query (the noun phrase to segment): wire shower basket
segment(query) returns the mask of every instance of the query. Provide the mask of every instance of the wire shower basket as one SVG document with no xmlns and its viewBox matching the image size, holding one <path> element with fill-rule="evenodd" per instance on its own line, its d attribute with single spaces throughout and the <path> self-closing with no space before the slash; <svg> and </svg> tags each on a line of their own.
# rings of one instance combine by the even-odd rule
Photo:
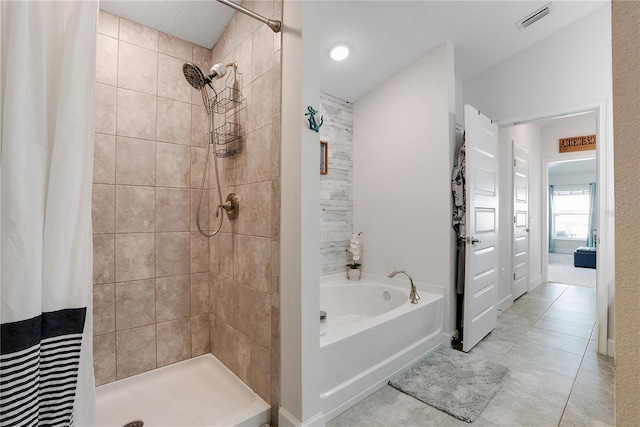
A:
<svg viewBox="0 0 640 427">
<path fill-rule="evenodd" d="M 246 100 L 240 90 L 235 87 L 238 83 L 238 78 L 237 63 L 233 63 L 233 72 L 229 74 L 225 82 L 225 88 L 214 96 L 211 100 L 211 105 L 212 113 L 219 114 L 224 116 L 224 124 L 214 128 L 215 154 L 218 158 L 224 158 L 233 156 L 241 151 L 244 134 L 240 122 L 245 110 Z"/>
</svg>

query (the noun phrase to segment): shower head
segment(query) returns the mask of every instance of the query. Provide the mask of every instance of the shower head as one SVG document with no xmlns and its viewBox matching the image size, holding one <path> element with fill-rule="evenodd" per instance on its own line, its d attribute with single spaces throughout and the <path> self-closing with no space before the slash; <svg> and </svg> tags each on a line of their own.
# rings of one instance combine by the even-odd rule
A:
<svg viewBox="0 0 640 427">
<path fill-rule="evenodd" d="M 183 63 L 183 73 L 186 80 L 194 89 L 201 90 L 214 79 L 218 79 L 226 74 L 226 66 L 220 63 L 214 65 L 210 70 L 211 74 L 205 77 L 199 67 L 191 63 Z"/>
</svg>

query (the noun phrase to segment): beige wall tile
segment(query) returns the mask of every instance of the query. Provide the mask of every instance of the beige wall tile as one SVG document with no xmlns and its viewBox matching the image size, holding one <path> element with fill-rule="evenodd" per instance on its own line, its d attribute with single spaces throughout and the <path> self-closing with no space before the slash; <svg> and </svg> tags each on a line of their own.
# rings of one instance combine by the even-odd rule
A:
<svg viewBox="0 0 640 427">
<path fill-rule="evenodd" d="M 190 206 L 190 190 L 186 189 L 170 188 L 164 188 L 158 187 L 156 190 L 156 231 L 160 232 L 179 231 L 189 231 Z"/>
<path fill-rule="evenodd" d="M 96 386 L 99 386 L 116 380 L 116 357 L 115 334 L 111 333 L 94 337 L 93 340 L 94 367 L 94 371 Z"/>
<path fill-rule="evenodd" d="M 191 141 L 191 104 L 164 98 L 158 98 L 158 111 L 157 134 L 157 140 L 179 144 L 190 145 Z"/>
<path fill-rule="evenodd" d="M 250 241 L 250 286 L 255 289 L 265 293 L 270 293 L 272 276 L 271 267 L 272 258 L 271 253 L 271 240 L 267 238 L 252 237 Z"/>
<path fill-rule="evenodd" d="M 195 44 L 193 46 L 192 63 L 201 68 L 203 71 L 209 69 L 211 66 L 211 50 L 205 48 Z M 201 104 L 201 100 L 199 103 Z"/>
<path fill-rule="evenodd" d="M 238 72 L 242 74 L 241 86 L 244 95 L 246 87 L 250 85 L 254 78 L 252 72 L 251 59 L 252 61 L 252 50 L 253 44 L 251 35 L 248 35 L 239 45 L 234 54 L 236 58 L 236 62 L 238 63 Z"/>
<path fill-rule="evenodd" d="M 154 186 L 156 182 L 155 160 L 156 162 L 156 143 L 151 141 L 118 137 L 116 141 L 116 184 Z"/>
<path fill-rule="evenodd" d="M 191 171 L 190 184 L 191 188 L 198 189 L 202 186 L 202 175 L 203 175 L 206 157 L 206 148 L 201 148 L 191 147 L 190 156 L 190 163 Z M 205 179 L 204 188 L 207 189 L 209 188 L 208 184 L 209 180 L 207 178 L 212 175 L 215 176 L 214 164 L 213 163 L 213 153 L 211 153 L 210 158 L 209 167 L 207 171 L 207 176 Z"/>
<path fill-rule="evenodd" d="M 235 325 L 234 312 L 235 303 L 234 302 L 234 291 L 235 285 L 233 281 L 227 278 L 217 275 L 211 274 L 211 311 L 219 318 L 230 324 Z"/>
<path fill-rule="evenodd" d="M 250 216 L 249 208 L 251 205 L 252 195 L 251 190 L 251 186 L 247 185 L 243 185 L 232 189 L 225 189 L 223 192 L 223 198 L 225 198 L 227 193 L 232 191 L 236 193 L 240 199 L 240 209 L 238 217 L 236 220 L 230 221 L 225 217 L 225 222 L 228 230 L 232 230 L 235 234 L 250 234 L 251 229 L 250 224 L 251 214 Z M 217 194 L 214 193 L 214 197 L 217 199 Z"/>
<path fill-rule="evenodd" d="M 155 187 L 132 186 L 116 185 L 116 233 L 147 232 L 153 232 L 155 229 Z"/>
<path fill-rule="evenodd" d="M 161 367 L 187 359 L 191 357 L 191 333 L 190 329 L 191 321 L 189 317 L 156 324 L 157 344 L 157 366 Z"/>
<path fill-rule="evenodd" d="M 206 111 L 205 107 L 200 104 L 191 106 L 191 145 L 194 146 L 207 147 L 208 143 L 208 133 L 210 129 L 210 118 Z"/>
<path fill-rule="evenodd" d="M 121 379 L 144 372 L 151 370 L 156 368 L 156 346 L 155 325 L 150 325 L 118 332 L 116 332 L 116 353 L 117 379 Z"/>
<path fill-rule="evenodd" d="M 120 18 L 120 40 L 128 42 L 149 49 L 157 51 L 158 49 L 158 31 L 130 21 Z"/>
<path fill-rule="evenodd" d="M 158 55 L 157 51 L 152 50 L 122 41 L 120 41 L 118 51 L 117 74 L 118 87 L 128 89 L 153 95 L 157 95 L 158 85 Z"/>
<path fill-rule="evenodd" d="M 270 402 L 271 400 L 271 358 L 270 351 L 252 342 L 251 353 L 251 380 L 250 385 L 265 401 Z"/>
<path fill-rule="evenodd" d="M 280 347 L 281 343 L 280 338 L 280 310 L 276 307 L 272 307 L 272 312 L 271 316 L 272 326 L 271 361 L 271 406 L 280 406 L 280 377 L 281 373 L 280 356 Z"/>
<path fill-rule="evenodd" d="M 100 134 L 96 133 L 94 136 L 94 157 L 93 180 L 94 183 L 115 184 L 115 158 L 116 138 L 112 135 Z"/>
<path fill-rule="evenodd" d="M 273 91 L 272 76 L 272 71 L 269 71 L 257 78 L 251 84 L 251 97 L 249 107 L 250 111 L 247 128 L 248 132 L 256 130 L 271 123 L 272 112 L 272 95 Z"/>
<path fill-rule="evenodd" d="M 156 116 L 157 112 L 156 97 L 151 95 L 119 88 L 117 92 L 117 134 L 121 136 L 144 139 L 155 140 L 156 136 Z"/>
<path fill-rule="evenodd" d="M 121 282 L 151 278 L 155 277 L 155 237 L 153 233 L 134 233 L 130 234 L 117 234 L 115 237 L 115 276 L 117 282 Z"/>
<path fill-rule="evenodd" d="M 239 45 L 248 38 L 250 38 L 252 34 L 253 28 L 252 18 L 249 17 L 240 13 L 236 13 L 233 18 L 235 29 L 235 45 L 238 46 Z M 247 62 L 248 65 L 251 62 Z M 246 1 L 244 4 L 246 5 Z"/>
<path fill-rule="evenodd" d="M 251 182 L 258 182 L 272 179 L 272 161 L 271 157 L 272 153 L 272 132 L 271 125 L 267 125 L 249 134 L 247 138 L 247 150 L 249 153 L 249 176 Z"/>
<path fill-rule="evenodd" d="M 257 13 L 268 18 L 273 18 L 274 8 L 273 0 L 251 0 L 252 11 L 253 10 Z M 270 30 L 269 32 L 273 33 L 269 27 L 257 20 L 252 20 L 252 23 L 254 32 L 259 28 L 264 27 Z"/>
<path fill-rule="evenodd" d="M 158 322 L 183 318 L 190 316 L 190 306 L 191 302 L 190 293 L 190 275 L 179 276 L 160 278 L 156 279 L 156 318 Z"/>
<path fill-rule="evenodd" d="M 159 52 L 175 57 L 188 62 L 192 62 L 192 56 L 193 44 L 161 32 L 159 34 Z"/>
<path fill-rule="evenodd" d="M 209 228 L 210 221 L 209 218 L 209 202 L 210 192 L 205 190 L 202 195 L 201 208 L 199 217 L 200 221 L 200 226 L 205 233 Z M 197 230 L 196 218 L 196 214 L 198 207 L 198 203 L 200 195 L 200 189 L 192 189 L 190 195 L 191 193 L 191 224 L 190 228 L 192 232 Z"/>
<path fill-rule="evenodd" d="M 114 38 L 118 38 L 119 34 L 119 17 L 105 12 L 101 10 L 99 12 L 98 24 L 98 28 L 97 32 Z"/>
<path fill-rule="evenodd" d="M 210 259 L 209 266 L 209 271 L 212 273 L 219 274 L 219 267 L 217 253 L 217 241 L 215 237 L 210 239 L 209 246 Z M 215 235 L 218 236 L 219 234 Z"/>
<path fill-rule="evenodd" d="M 115 186 L 111 185 L 95 184 L 93 185 L 92 200 L 92 215 L 93 233 L 113 233 L 115 229 Z"/>
<path fill-rule="evenodd" d="M 114 234 L 97 234 L 93 236 L 93 284 L 95 285 L 107 283 L 113 283 L 115 279 L 114 269 L 115 265 L 115 238 Z"/>
<path fill-rule="evenodd" d="M 212 342 L 215 354 L 219 360 L 232 370 L 235 370 L 235 362 L 234 339 L 235 332 L 234 328 L 225 322 L 219 319 L 214 322 L 213 338 Z"/>
<path fill-rule="evenodd" d="M 208 353 L 210 350 L 209 339 L 210 341 L 209 326 L 209 313 L 204 313 L 199 315 L 191 317 L 191 352 L 193 357 Z"/>
<path fill-rule="evenodd" d="M 251 215 L 251 234 L 256 236 L 267 237 L 271 237 L 271 232 L 272 222 L 271 218 L 272 210 L 272 194 L 271 181 L 265 181 L 252 186 L 252 204 L 248 207 Z"/>
<path fill-rule="evenodd" d="M 251 334 L 252 342 L 257 343 L 270 350 L 271 344 L 271 301 L 269 295 L 255 290 L 251 290 Z"/>
<path fill-rule="evenodd" d="M 93 331 L 94 335 L 99 335 L 114 332 L 115 330 L 115 301 L 114 284 L 106 284 L 104 285 L 96 285 L 93 289 L 93 314 Z"/>
<path fill-rule="evenodd" d="M 233 326 L 250 337 L 252 333 L 251 328 L 251 318 L 252 302 L 251 304 L 252 291 L 249 287 L 239 284 L 234 284 L 234 319 Z"/>
<path fill-rule="evenodd" d="M 253 32 L 252 63 L 252 74 L 254 79 L 262 75 L 273 68 L 273 32 L 267 25 L 261 25 Z M 262 4 L 266 2 L 258 2 Z"/>
<path fill-rule="evenodd" d="M 228 55 L 232 52 L 235 47 L 235 19 L 231 19 L 229 23 L 220 37 L 214 46 L 211 52 L 211 63 L 219 62 Z"/>
<path fill-rule="evenodd" d="M 233 237 L 230 233 L 220 233 L 213 239 L 216 239 L 216 253 L 218 256 L 218 268 L 219 274 L 229 279 L 233 279 L 234 269 L 234 264 Z"/>
<path fill-rule="evenodd" d="M 191 241 L 190 245 L 191 251 L 190 255 L 191 259 L 191 273 L 200 273 L 209 271 L 209 238 L 203 236 L 198 232 L 191 232 Z"/>
<path fill-rule="evenodd" d="M 158 96 L 184 102 L 191 103 L 191 87 L 187 82 L 184 77 L 182 69 L 184 61 L 163 54 L 159 54 L 158 77 Z"/>
<path fill-rule="evenodd" d="M 185 275 L 190 273 L 190 258 L 189 254 L 190 240 L 190 236 L 189 232 L 173 232 L 169 233 L 156 233 L 156 277 L 161 277 L 181 275 Z"/>
<path fill-rule="evenodd" d="M 251 341 L 249 337 L 236 330 L 235 333 L 234 348 L 236 373 L 245 383 L 250 384 L 250 367 L 251 369 L 250 361 Z"/>
<path fill-rule="evenodd" d="M 97 46 L 96 53 L 96 82 L 114 86 L 116 86 L 118 77 L 117 73 L 118 59 L 118 40 L 114 38 L 98 33 L 96 41 Z"/>
<path fill-rule="evenodd" d="M 136 281 L 119 283 L 115 284 L 116 308 L 116 330 L 119 331 L 136 327 L 143 326 L 155 323 L 156 319 L 155 294 L 155 281 L 154 279 Z"/>
<path fill-rule="evenodd" d="M 271 279 L 271 303 L 273 307 L 280 307 L 280 299 L 279 295 L 280 281 L 280 250 L 278 242 L 272 242 L 271 254 L 272 258 Z"/>
<path fill-rule="evenodd" d="M 281 52 L 279 51 L 274 53 L 273 57 L 272 88 L 272 113 L 279 113 L 281 110 L 282 88 L 282 79 Z"/>
<path fill-rule="evenodd" d="M 279 112 L 272 115 L 272 123 L 271 128 L 272 132 L 272 136 L 271 140 L 272 148 L 271 158 L 272 162 L 272 177 L 280 177 L 281 151 L 281 115 Z"/>
<path fill-rule="evenodd" d="M 156 185 L 166 187 L 177 187 L 188 188 L 190 181 L 190 147 L 181 145 L 165 143 L 157 143 L 156 166 Z"/>
<path fill-rule="evenodd" d="M 272 192 L 271 197 L 271 239 L 274 241 L 279 241 L 280 239 L 281 222 L 280 221 L 281 194 L 280 187 L 280 179 L 279 177 L 272 180 L 271 183 Z"/>
<path fill-rule="evenodd" d="M 209 272 L 204 273 L 190 274 L 191 292 L 191 315 L 195 315 L 209 312 L 209 308 L 210 300 L 209 295 L 210 291 L 209 280 Z"/>
<path fill-rule="evenodd" d="M 95 114 L 94 131 L 99 133 L 110 134 L 116 134 L 116 88 L 104 84 L 96 83 L 95 90 Z"/>
<path fill-rule="evenodd" d="M 233 246 L 234 260 L 234 281 L 237 283 L 248 285 L 250 276 L 250 245 L 251 237 L 249 236 L 234 234 Z"/>
</svg>

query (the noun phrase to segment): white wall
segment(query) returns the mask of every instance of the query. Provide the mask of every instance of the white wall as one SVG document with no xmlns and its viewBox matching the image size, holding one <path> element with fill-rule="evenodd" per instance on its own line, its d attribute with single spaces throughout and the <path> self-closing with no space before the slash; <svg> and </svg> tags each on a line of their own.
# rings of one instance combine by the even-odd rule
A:
<svg viewBox="0 0 640 427">
<path fill-rule="evenodd" d="M 542 159 L 567 160 L 595 158 L 596 154 L 595 150 L 564 153 L 559 153 L 559 139 L 563 138 L 596 134 L 597 130 L 597 118 L 595 113 L 589 113 L 560 119 L 552 121 L 542 127 Z"/>
<path fill-rule="evenodd" d="M 453 63 L 453 47 L 447 43 L 435 49 L 391 78 L 355 103 L 354 108 L 354 229 L 364 232 L 363 272 L 385 276 L 396 269 L 406 269 L 416 281 L 444 287 L 447 291 L 452 291 L 452 257 L 451 196 L 450 181 L 454 143 L 455 111 Z M 451 322 L 445 325 L 445 332 L 451 332 Z"/>
<path fill-rule="evenodd" d="M 598 301 L 608 301 L 608 332 L 603 322 L 598 327 L 598 351 L 606 350 L 607 337 L 613 337 L 613 304 L 615 279 L 614 266 L 614 231 L 613 166 L 611 16 L 611 5 L 606 5 L 560 31 L 464 83 L 464 100 L 478 109 L 484 114 L 502 124 L 510 123 L 583 110 L 587 107 L 600 108 L 598 117 L 599 135 L 607 140 L 606 146 L 598 153 L 598 180 L 602 196 L 599 202 L 600 222 L 599 227 L 601 240 L 599 255 L 605 263 L 598 262 Z M 599 304 L 597 310 L 600 318 L 607 309 L 607 304 Z"/>
<path fill-rule="evenodd" d="M 611 68 L 611 9 L 609 4 L 601 8 L 536 44 L 464 83 L 464 101 L 479 109 L 484 114 L 501 123 L 511 120 L 538 118 L 542 114 L 567 112 L 579 107 L 598 103 L 612 99 Z"/>
<path fill-rule="evenodd" d="M 513 301 L 511 290 L 513 273 L 512 237 L 513 229 L 513 145 L 514 141 L 529 152 L 529 269 L 528 273 L 529 279 L 528 289 L 531 290 L 541 282 L 542 274 L 541 249 L 542 230 L 541 223 L 541 176 L 540 157 L 541 135 L 540 127 L 535 122 L 511 127 L 501 128 L 499 134 L 500 151 L 499 156 L 500 168 L 499 172 L 500 180 L 500 212 L 501 212 L 499 228 L 501 230 L 499 244 L 500 272 L 498 286 L 498 307 L 505 310 Z"/>
</svg>

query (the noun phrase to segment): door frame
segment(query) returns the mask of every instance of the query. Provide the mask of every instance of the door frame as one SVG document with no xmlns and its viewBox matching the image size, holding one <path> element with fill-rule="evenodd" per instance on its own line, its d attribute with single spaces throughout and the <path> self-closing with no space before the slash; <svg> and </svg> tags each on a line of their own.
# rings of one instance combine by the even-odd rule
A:
<svg viewBox="0 0 640 427">
<path fill-rule="evenodd" d="M 511 284 L 511 300 L 513 301 L 524 294 L 515 297 L 514 289 L 516 268 L 515 224 L 516 211 L 515 207 L 516 197 L 516 175 L 515 162 L 516 158 L 515 149 L 516 144 L 522 151 L 527 152 L 527 191 L 526 198 L 527 204 L 526 227 L 529 231 L 531 224 L 530 217 L 531 219 L 530 186 L 531 186 L 530 179 L 531 174 L 530 151 L 513 139 L 511 143 L 512 161 L 513 165 L 511 171 L 512 178 L 511 199 L 511 216 L 515 220 L 511 225 L 510 240 L 511 248 L 511 262 L 513 279 L 510 278 Z M 526 284 L 526 293 L 531 290 L 530 275 L 530 267 L 529 263 L 530 257 L 530 234 L 528 234 L 526 243 L 527 247 L 526 252 L 526 274 L 525 278 Z"/>
<path fill-rule="evenodd" d="M 613 152 L 613 127 L 611 121 L 612 103 L 610 99 L 602 102 L 558 111 L 555 111 L 496 121 L 501 128 L 551 119 L 569 117 L 586 113 L 596 113 L 596 137 L 597 143 L 596 156 L 598 191 L 598 235 L 596 301 L 596 327 L 597 349 L 598 353 L 614 357 L 614 339 L 608 335 L 609 315 L 609 304 L 610 300 L 613 308 L 613 297 L 615 286 L 615 210 L 614 187 Z M 542 181 L 548 183 L 548 166 L 543 162 L 548 159 L 542 159 L 543 163 L 541 167 Z M 548 263 L 548 251 L 542 251 L 542 263 Z M 541 191 L 541 201 L 548 196 L 548 186 Z M 543 281 L 546 281 L 546 269 L 543 269 Z M 548 237 L 542 235 L 542 243 L 546 240 L 548 245 Z"/>
</svg>

